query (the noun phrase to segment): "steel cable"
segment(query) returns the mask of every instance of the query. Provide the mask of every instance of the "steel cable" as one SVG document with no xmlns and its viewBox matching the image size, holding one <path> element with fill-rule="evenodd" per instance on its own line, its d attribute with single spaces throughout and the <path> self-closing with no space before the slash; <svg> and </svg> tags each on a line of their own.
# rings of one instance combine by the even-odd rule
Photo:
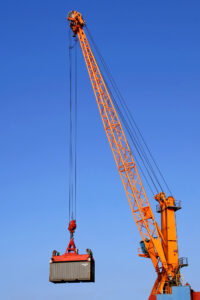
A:
<svg viewBox="0 0 200 300">
<path fill-rule="evenodd" d="M 89 36 L 99 57 L 104 68 L 107 74 L 107 76 L 116 94 L 127 118 L 129 122 L 130 126 L 128 126 L 128 123 L 123 113 L 118 106 L 118 110 L 120 111 L 121 118 L 123 115 L 123 123 L 125 120 L 125 126 L 127 130 L 127 126 L 129 127 L 128 132 L 131 138 L 132 142 L 137 140 L 137 147 L 139 151 L 140 158 L 144 161 L 145 160 L 148 166 L 160 189 L 163 191 L 163 188 L 158 178 L 143 146 L 141 142 L 142 140 L 143 143 L 149 154 L 158 172 L 167 188 L 170 193 L 171 194 L 172 194 L 167 183 L 150 150 L 145 141 L 143 136 L 136 123 L 131 113 L 128 108 L 126 103 L 116 83 L 114 80 L 112 75 L 99 50 L 87 26 L 86 28 Z M 139 135 L 141 139 L 141 141 L 138 136 L 139 133 Z M 115 98 L 115 103 L 118 103 L 117 102 Z M 150 176 L 150 177 L 152 181 L 152 177 Z M 108 83 L 107 86 L 108 88 Z M 149 171 L 148 174 L 149 176 Z"/>
<path fill-rule="evenodd" d="M 69 90 L 69 113 L 70 111 L 69 126 L 70 131 L 69 134 L 69 200 L 68 198 L 69 204 L 69 222 L 71 219 L 71 208 L 73 200 L 73 192 L 72 173 L 72 133 L 72 60 L 71 51 L 72 47 L 71 42 L 71 33 L 69 30 L 69 85 L 70 83 Z"/>
<path fill-rule="evenodd" d="M 70 84 L 69 91 L 70 96 L 69 107 L 70 118 L 69 119 L 69 126 L 70 130 L 69 135 L 69 220 L 76 218 L 77 204 L 76 205 L 77 197 L 77 97 L 78 99 L 77 90 L 77 84 L 78 80 L 77 71 L 77 38 L 73 46 L 71 36 L 71 29 L 69 32 L 69 80 Z M 73 59 L 72 54 L 74 48 L 74 69 L 72 63 Z M 74 70 L 74 77 L 73 74 L 73 68 Z M 74 97 L 74 103 L 72 102 Z M 73 89 L 74 86 L 74 91 Z"/>
<path fill-rule="evenodd" d="M 74 165 L 75 173 L 75 197 L 74 201 L 75 213 L 75 218 L 76 220 L 77 200 L 77 86 L 78 82 L 77 69 L 77 37 L 75 40 L 75 167 Z"/>
</svg>

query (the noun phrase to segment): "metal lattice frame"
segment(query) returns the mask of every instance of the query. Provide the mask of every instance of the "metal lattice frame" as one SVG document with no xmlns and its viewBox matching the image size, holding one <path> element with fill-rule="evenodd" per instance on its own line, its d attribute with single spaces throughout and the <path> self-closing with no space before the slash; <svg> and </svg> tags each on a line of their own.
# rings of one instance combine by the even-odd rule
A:
<svg viewBox="0 0 200 300">
<path fill-rule="evenodd" d="M 123 184 L 135 221 L 142 236 L 143 240 L 159 237 L 154 216 L 142 183 L 132 154 L 121 124 L 111 99 L 95 59 L 90 47 L 85 33 L 82 28 L 78 33 L 80 43 L 86 64 L 97 102 L 104 127 L 118 168 Z"/>
</svg>

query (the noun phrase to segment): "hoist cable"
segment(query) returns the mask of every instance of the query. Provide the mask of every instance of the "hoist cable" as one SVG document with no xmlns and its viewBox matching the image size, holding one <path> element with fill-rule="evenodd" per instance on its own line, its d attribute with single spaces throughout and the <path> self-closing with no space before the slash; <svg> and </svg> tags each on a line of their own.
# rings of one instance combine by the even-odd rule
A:
<svg viewBox="0 0 200 300">
<path fill-rule="evenodd" d="M 139 140 L 135 129 L 136 128 L 138 133 L 152 160 L 158 171 L 170 194 L 172 194 L 168 185 L 161 171 L 152 154 L 141 132 L 132 115 L 126 103 L 113 78 L 114 77 L 111 77 L 114 85 L 117 90 L 118 96 L 119 94 L 119 99 L 122 106 L 123 107 L 129 121 L 131 125 L 132 129 L 135 133 L 137 139 Z M 142 144 L 140 143 L 141 150 L 143 153 L 151 171 L 154 175 L 161 190 L 163 190 L 162 186 L 157 177 L 149 160 Z M 134 123 L 135 128 L 133 127 L 132 122 Z M 112 76 L 111 73 L 110 76 Z M 130 119 L 131 117 L 131 121 Z"/>
<path fill-rule="evenodd" d="M 127 131 L 136 150 L 142 162 L 144 167 L 146 170 L 147 174 L 148 174 L 151 181 L 157 193 L 158 193 L 158 189 L 144 161 L 139 150 L 138 144 L 132 136 L 130 131 L 130 127 L 129 127 L 127 122 L 125 118 L 124 117 L 123 113 L 121 111 L 115 98 L 108 86 L 107 83 L 106 85 L 111 96 L 114 104 L 118 113 L 120 116 Z M 148 180 L 147 179 L 145 174 L 139 162 L 136 157 L 134 157 L 135 161 L 136 161 L 137 165 L 141 171 L 152 193 L 153 194 L 154 194 L 153 190 Z M 105 77 L 104 79 L 105 83 L 106 83 Z M 132 148 L 131 151 L 133 154 Z M 129 146 L 131 149 L 130 145 Z"/>
<path fill-rule="evenodd" d="M 77 41 L 78 41 L 76 36 L 75 41 L 75 163 L 74 169 L 75 167 L 75 193 L 74 198 L 75 204 L 74 202 L 75 212 L 75 220 L 76 218 L 76 212 L 77 208 L 76 204 L 77 200 L 77 82 L 78 78 L 77 73 Z"/>
<path fill-rule="evenodd" d="M 118 98 L 127 118 L 131 126 L 132 131 L 131 131 L 129 126 L 129 135 L 133 137 L 134 136 L 134 140 L 137 140 L 138 147 L 140 150 L 141 154 L 146 162 L 150 170 L 161 190 L 163 191 L 163 189 L 159 180 L 151 164 L 142 144 L 138 136 L 139 133 L 139 135 L 152 160 L 157 170 L 168 190 L 171 194 L 172 194 L 167 183 L 150 150 L 145 141 L 143 136 L 136 123 L 131 113 L 128 108 L 126 103 L 108 67 L 103 58 L 90 32 L 86 26 L 87 31 L 99 57 L 106 72 L 109 80 Z M 134 124 L 137 130 L 137 133 L 133 125 Z M 133 135 L 132 130 L 135 134 Z M 123 119 L 125 120 L 125 116 Z"/>
<path fill-rule="evenodd" d="M 109 77 L 109 72 L 107 71 L 107 67 L 103 58 L 101 54 L 94 41 L 93 39 L 92 41 L 96 50 L 98 54 L 102 64 L 107 73 L 108 77 Z M 147 157 L 143 154 L 145 152 L 140 150 L 142 149 L 140 149 L 142 145 L 141 144 L 137 136 L 136 131 L 135 134 L 134 140 L 138 140 L 138 149 L 139 149 L 141 153 L 140 152 L 140 156 L 142 155 L 144 156 L 144 160 L 147 160 Z M 112 78 L 109 78 L 109 82 L 110 81 L 113 87 L 116 93 L 115 87 L 113 85 Z M 157 180 L 156 180 L 159 185 L 159 182 L 155 175 L 152 170 L 154 169 L 150 168 L 153 174 L 153 175 Z M 132 133 L 130 129 L 129 130 L 129 135 L 132 136 Z M 121 110 L 119 109 L 120 111 L 121 116 L 123 114 Z M 151 164 L 147 161 L 147 164 L 149 165 Z M 124 116 L 123 120 L 127 119 Z M 92 39 L 91 35 L 90 33 L 90 38 Z M 106 86 L 107 84 L 107 88 L 109 87 L 107 83 Z M 117 95 L 119 99 L 120 100 L 119 96 Z M 124 109 L 125 113 L 127 112 Z M 123 109 L 123 106 L 122 107 Z"/>
<path fill-rule="evenodd" d="M 77 188 L 77 38 L 73 46 L 71 35 L 71 29 L 69 32 L 69 80 L 70 84 L 69 93 L 70 94 L 69 98 L 69 115 L 70 113 L 69 122 L 69 126 L 70 130 L 69 135 L 69 220 L 76 218 L 76 210 Z M 73 49 L 74 51 L 74 66 L 73 63 Z"/>
<path fill-rule="evenodd" d="M 145 169 L 148 174 L 151 181 L 156 191 L 158 192 L 158 189 L 147 167 L 144 160 L 141 155 L 138 144 L 135 143 L 137 143 L 133 137 L 132 137 L 130 128 L 129 128 L 125 118 L 117 103 L 117 102 L 108 85 L 105 78 L 104 77 L 102 72 L 102 76 L 104 80 L 113 101 L 121 118 L 123 122 L 125 127 L 126 127 L 127 131 L 130 136 L 132 141 L 139 156 L 143 164 Z M 136 162 L 142 173 L 152 193 L 153 193 L 152 187 L 151 186 L 144 173 L 142 168 L 139 163 L 135 156 L 135 158 Z"/>
<path fill-rule="evenodd" d="M 146 171 L 149 176 L 150 180 L 151 180 L 153 185 L 157 192 L 158 192 L 158 189 L 148 169 L 148 168 L 145 163 L 146 157 L 142 157 L 142 154 L 140 148 L 139 139 L 137 142 L 137 139 L 133 137 L 133 135 L 129 126 L 128 127 L 128 123 L 125 118 L 123 113 L 119 107 L 115 98 L 110 89 L 108 84 L 106 82 L 105 77 L 104 80 L 108 89 L 112 99 L 115 104 L 115 108 L 116 107 L 119 114 L 123 123 L 126 128 L 127 131 L 129 135 L 142 162 Z M 100 59 L 103 65 L 104 65 L 104 61 L 102 61 L 102 57 L 100 53 L 99 53 Z M 144 176 L 144 172 L 142 170 L 143 176 Z M 150 186 L 150 184 L 148 183 L 149 188 Z M 100 50 L 96 50 L 96 51 L 100 52 L 98 51 Z M 148 161 L 147 164 L 148 165 L 149 165 Z M 152 192 L 152 188 L 150 188 L 151 190 Z M 140 167 L 141 170 L 143 169 Z M 148 182 L 147 179 L 145 180 Z M 94 42 L 93 43 L 94 45 Z M 138 165 L 138 162 L 137 163 Z"/>
<path fill-rule="evenodd" d="M 71 219 L 71 208 L 73 200 L 73 195 L 72 176 L 72 67 L 71 48 L 71 33 L 69 30 L 69 85 L 70 83 L 69 92 L 69 114 L 70 112 L 69 125 L 70 129 L 69 136 L 69 201 L 69 222 Z"/>
<path fill-rule="evenodd" d="M 106 64 L 100 52 L 99 53 L 103 61 L 103 64 L 106 71 L 108 75 L 110 81 L 117 94 L 121 104 L 125 112 L 133 130 L 134 131 L 135 131 L 136 137 L 139 140 L 138 136 L 135 130 L 135 129 L 136 128 L 139 135 L 152 160 L 157 170 L 170 194 L 172 195 L 172 193 L 161 171 L 146 142 L 139 128 L 130 111 L 118 87 L 111 73 L 109 68 Z M 159 185 L 160 189 L 163 190 L 162 186 L 161 186 L 160 182 L 157 177 L 149 160 L 145 151 L 141 143 L 139 142 L 141 148 L 147 162 L 152 172 L 152 173 L 156 179 L 156 180 Z M 135 128 L 134 128 L 133 124 L 135 125 Z"/>
</svg>

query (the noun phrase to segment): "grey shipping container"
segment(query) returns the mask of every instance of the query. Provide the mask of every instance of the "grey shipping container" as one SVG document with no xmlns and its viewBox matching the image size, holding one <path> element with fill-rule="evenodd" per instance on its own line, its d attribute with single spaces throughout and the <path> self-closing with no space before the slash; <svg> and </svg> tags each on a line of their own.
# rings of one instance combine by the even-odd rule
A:
<svg viewBox="0 0 200 300">
<path fill-rule="evenodd" d="M 60 283 L 71 282 L 69 283 L 76 282 L 94 282 L 95 280 L 95 264 L 94 260 L 89 260 L 91 261 L 86 260 L 88 261 L 75 261 L 55 262 L 50 262 L 50 266 L 49 281 L 55 283 Z"/>
</svg>

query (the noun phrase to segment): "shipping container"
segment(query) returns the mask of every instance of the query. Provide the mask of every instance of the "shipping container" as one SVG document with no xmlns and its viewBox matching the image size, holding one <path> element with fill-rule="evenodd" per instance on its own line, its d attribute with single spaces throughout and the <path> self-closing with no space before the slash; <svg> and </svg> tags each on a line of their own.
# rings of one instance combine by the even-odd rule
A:
<svg viewBox="0 0 200 300">
<path fill-rule="evenodd" d="M 92 259 L 84 261 L 71 261 L 55 262 L 51 261 L 50 264 L 50 268 L 49 281 L 55 283 L 60 283 L 71 282 L 69 283 L 76 282 L 94 282 L 95 280 L 95 275 L 94 277 L 95 271 L 95 261 Z"/>
</svg>

